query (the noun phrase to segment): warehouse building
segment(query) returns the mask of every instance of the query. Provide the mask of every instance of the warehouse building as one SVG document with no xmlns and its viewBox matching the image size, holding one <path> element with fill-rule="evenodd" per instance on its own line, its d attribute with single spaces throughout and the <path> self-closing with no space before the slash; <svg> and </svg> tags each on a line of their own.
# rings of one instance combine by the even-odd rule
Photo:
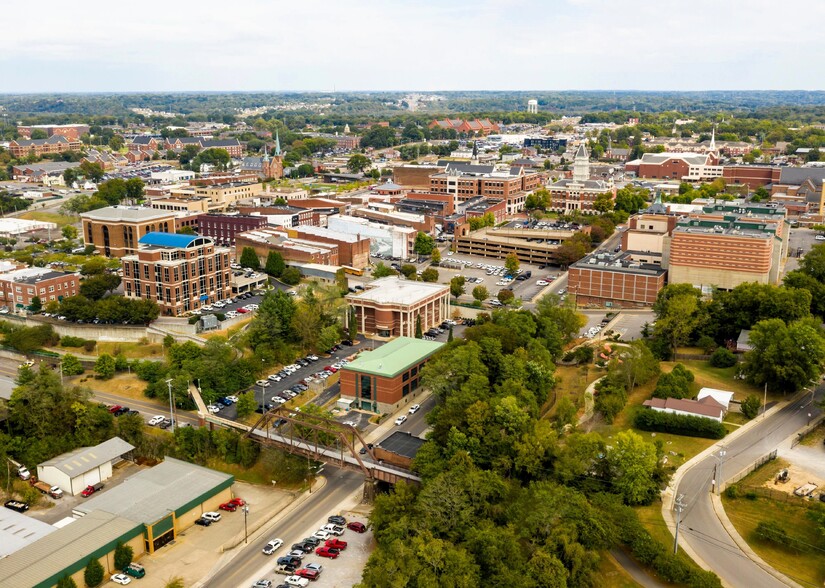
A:
<svg viewBox="0 0 825 588">
<path fill-rule="evenodd" d="M 83 575 L 86 566 L 92 558 L 98 558 L 107 574 L 114 573 L 114 552 L 119 541 L 133 548 L 135 559 L 145 551 L 142 539 L 142 525 L 112 513 L 96 511 L 81 519 L 54 531 L 23 548 L 0 560 L 0 586 L 7 588 L 53 588 L 63 576 L 70 576 L 77 586 L 85 586 Z"/>
<path fill-rule="evenodd" d="M 56 527 L 34 518 L 3 507 L 0 511 L 0 560 L 55 531 Z"/>
<path fill-rule="evenodd" d="M 144 532 L 144 543 L 140 550 L 151 553 L 173 540 L 182 531 L 190 527 L 205 512 L 215 510 L 222 503 L 231 499 L 231 486 L 234 482 L 234 476 L 168 457 L 161 464 L 132 476 L 122 484 L 91 498 L 75 507 L 71 514 L 77 518 L 85 517 L 97 510 L 107 512 L 140 524 Z"/>
<path fill-rule="evenodd" d="M 67 494 L 76 495 L 83 491 L 87 486 L 111 479 L 113 465 L 120 461 L 135 448 L 131 445 L 117 436 L 96 446 L 80 448 L 71 452 L 63 454 L 38 465 L 38 477 L 41 481 L 58 486 Z"/>
</svg>

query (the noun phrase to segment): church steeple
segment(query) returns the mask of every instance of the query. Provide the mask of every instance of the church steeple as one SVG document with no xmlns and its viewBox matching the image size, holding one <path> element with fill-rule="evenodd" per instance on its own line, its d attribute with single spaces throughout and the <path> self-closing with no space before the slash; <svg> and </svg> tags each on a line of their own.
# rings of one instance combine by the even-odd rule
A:
<svg viewBox="0 0 825 588">
<path fill-rule="evenodd" d="M 281 149 L 279 137 L 278 129 L 276 129 L 276 136 L 275 155 L 280 157 L 281 153 Z"/>
<path fill-rule="evenodd" d="M 710 141 L 709 150 L 711 152 L 715 152 L 716 150 L 715 135 L 715 124 L 712 129 L 712 133 Z"/>
</svg>

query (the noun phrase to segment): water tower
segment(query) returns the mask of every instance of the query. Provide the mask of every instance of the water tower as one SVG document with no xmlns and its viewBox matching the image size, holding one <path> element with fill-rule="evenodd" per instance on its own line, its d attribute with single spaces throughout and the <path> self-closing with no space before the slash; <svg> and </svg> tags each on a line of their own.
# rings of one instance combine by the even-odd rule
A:
<svg viewBox="0 0 825 588">
<path fill-rule="evenodd" d="M 527 112 L 536 114 L 538 111 L 538 104 L 537 100 L 533 99 L 529 99 L 527 105 Z"/>
</svg>

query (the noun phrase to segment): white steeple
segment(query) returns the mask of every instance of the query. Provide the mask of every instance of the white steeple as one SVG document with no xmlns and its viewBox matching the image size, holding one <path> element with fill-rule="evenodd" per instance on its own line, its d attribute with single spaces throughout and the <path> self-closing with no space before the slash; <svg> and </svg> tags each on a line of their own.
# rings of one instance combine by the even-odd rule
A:
<svg viewBox="0 0 825 588">
<path fill-rule="evenodd" d="M 577 182 L 584 182 L 590 178 L 590 169 L 589 156 L 584 144 L 583 142 L 576 152 L 573 164 L 573 180 Z"/>
<path fill-rule="evenodd" d="M 716 152 L 715 135 L 715 124 L 712 129 L 712 133 L 710 141 L 709 150 L 711 152 Z"/>
</svg>

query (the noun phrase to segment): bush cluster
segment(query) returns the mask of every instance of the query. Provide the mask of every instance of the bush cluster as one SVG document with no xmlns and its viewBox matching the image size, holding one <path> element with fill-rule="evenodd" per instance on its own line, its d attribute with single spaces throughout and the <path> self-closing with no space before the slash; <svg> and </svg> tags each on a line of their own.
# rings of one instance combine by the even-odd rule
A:
<svg viewBox="0 0 825 588">
<path fill-rule="evenodd" d="M 666 413 L 650 409 L 640 411 L 635 418 L 635 426 L 640 429 L 648 431 L 664 432 L 682 435 L 715 439 L 721 439 L 726 435 L 726 429 L 722 424 L 710 418 Z"/>
</svg>

